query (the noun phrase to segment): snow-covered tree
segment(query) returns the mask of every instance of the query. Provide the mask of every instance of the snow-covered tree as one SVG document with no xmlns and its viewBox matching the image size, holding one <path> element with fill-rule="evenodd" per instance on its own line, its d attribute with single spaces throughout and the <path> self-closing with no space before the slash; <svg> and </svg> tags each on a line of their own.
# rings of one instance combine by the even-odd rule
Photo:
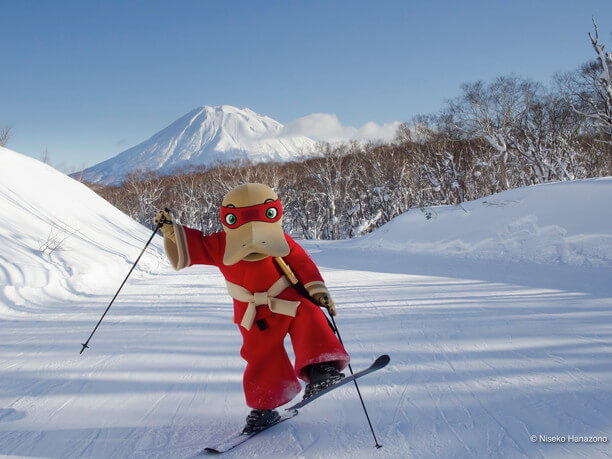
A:
<svg viewBox="0 0 612 459">
<path fill-rule="evenodd" d="M 594 34 L 588 33 L 591 45 L 596 55 L 595 59 L 585 64 L 578 71 L 557 75 L 557 81 L 567 101 L 576 112 L 592 121 L 595 127 L 599 128 L 606 136 L 601 140 L 608 143 L 612 142 L 612 52 L 605 52 L 605 44 L 599 41 L 599 32 L 597 24 L 593 18 Z"/>
</svg>

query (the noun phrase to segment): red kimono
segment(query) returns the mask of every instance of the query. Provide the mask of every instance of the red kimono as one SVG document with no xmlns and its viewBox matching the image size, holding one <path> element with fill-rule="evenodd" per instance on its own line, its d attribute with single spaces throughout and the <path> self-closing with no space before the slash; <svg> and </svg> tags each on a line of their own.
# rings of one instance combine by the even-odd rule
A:
<svg viewBox="0 0 612 459">
<path fill-rule="evenodd" d="M 248 362 L 242 379 L 247 406 L 258 409 L 272 409 L 291 401 L 302 389 L 297 377 L 308 382 L 304 369 L 309 365 L 322 362 L 333 362 L 340 371 L 349 363 L 349 357 L 329 326 L 322 310 L 290 285 L 275 297 L 279 299 L 300 302 L 294 316 L 271 312 L 269 305 L 258 305 L 252 326 L 248 329 L 239 325 L 244 340 L 240 355 Z M 179 245 L 185 244 L 183 259 L 185 264 L 176 268 L 200 264 L 213 265 L 218 267 L 226 280 L 251 292 L 266 292 L 283 275 L 271 256 L 259 261 L 242 261 L 230 266 L 222 264 L 226 234 L 222 232 L 205 235 L 197 230 L 182 226 L 185 235 L 179 234 Z M 321 274 L 307 253 L 289 235 L 285 234 L 291 252 L 284 258 L 303 285 L 323 281 Z M 234 322 L 240 325 L 249 304 L 234 298 Z M 283 345 L 286 334 L 290 335 L 295 355 L 295 362 L 293 367 Z"/>
</svg>

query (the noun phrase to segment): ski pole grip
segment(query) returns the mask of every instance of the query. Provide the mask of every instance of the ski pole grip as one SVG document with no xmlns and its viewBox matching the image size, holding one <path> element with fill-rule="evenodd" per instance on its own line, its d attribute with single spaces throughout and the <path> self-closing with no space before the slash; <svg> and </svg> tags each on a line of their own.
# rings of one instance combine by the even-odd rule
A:
<svg viewBox="0 0 612 459">
<path fill-rule="evenodd" d="M 157 226 L 159 230 L 164 224 L 170 224 L 174 223 L 170 220 L 165 219 L 161 221 L 160 221 Z M 171 214 L 171 210 L 167 207 L 166 207 L 163 209 L 166 213 Z"/>
</svg>

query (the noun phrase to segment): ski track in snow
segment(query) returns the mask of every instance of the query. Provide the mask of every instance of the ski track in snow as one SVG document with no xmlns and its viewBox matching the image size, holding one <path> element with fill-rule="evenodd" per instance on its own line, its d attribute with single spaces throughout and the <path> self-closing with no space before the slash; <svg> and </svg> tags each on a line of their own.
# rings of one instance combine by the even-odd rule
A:
<svg viewBox="0 0 612 459">
<path fill-rule="evenodd" d="M 612 457 L 610 444 L 532 443 L 529 435 L 612 435 L 612 289 L 609 270 L 461 260 L 346 249 L 342 243 L 309 242 L 305 244 L 321 268 L 339 308 L 338 325 L 356 370 L 365 367 L 379 354 L 391 354 L 389 366 L 358 381 L 383 449 L 376 450 L 352 383 L 301 409 L 299 416 L 250 440 L 224 457 L 404 457 Z M 72 291 L 70 300 L 22 305 L 26 315 L 3 316 L 0 323 L 0 454 L 60 458 L 83 457 L 177 458 L 194 456 L 199 450 L 240 428 L 248 411 L 243 401 L 241 377 L 244 364 L 239 356 L 240 334 L 231 320 L 231 308 L 221 276 L 214 268 L 196 267 L 177 273 L 168 268 L 155 275 L 137 272 L 123 290 L 82 356 L 79 350 L 114 293 L 103 287 L 84 296 Z"/>
</svg>

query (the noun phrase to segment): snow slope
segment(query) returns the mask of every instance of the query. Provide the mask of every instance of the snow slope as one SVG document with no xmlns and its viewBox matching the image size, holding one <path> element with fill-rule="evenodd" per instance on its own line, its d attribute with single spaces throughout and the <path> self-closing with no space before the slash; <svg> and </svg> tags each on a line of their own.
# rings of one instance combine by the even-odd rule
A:
<svg viewBox="0 0 612 459">
<path fill-rule="evenodd" d="M 382 227 L 376 232 L 354 241 L 353 246 L 370 247 L 413 254 L 427 254 L 485 260 L 523 261 L 539 263 L 555 263 L 607 267 L 612 267 L 612 177 L 552 183 L 510 190 L 456 206 L 447 206 L 410 210 Z"/>
<path fill-rule="evenodd" d="M 303 155 L 311 154 L 315 146 L 315 141 L 303 136 L 288 136 L 282 134 L 283 125 L 269 117 L 258 114 L 247 108 L 241 109 L 227 105 L 213 107 L 205 106 L 195 109 L 143 142 L 123 152 L 112 158 L 73 175 L 92 183 L 113 184 L 120 183 L 126 175 L 137 170 L 158 172 L 164 174 L 193 166 L 210 166 L 220 163 L 238 160 L 248 160 L 256 163 L 261 162 L 294 160 Z"/>
<path fill-rule="evenodd" d="M 382 448 L 376 451 L 353 387 L 346 386 L 302 409 L 299 416 L 256 437 L 225 457 L 391 458 L 492 457 L 611 457 L 612 417 L 612 273 L 605 254 L 607 239 L 598 239 L 602 252 L 589 252 L 577 263 L 560 263 L 551 258 L 532 263 L 526 253 L 507 259 L 474 256 L 479 241 L 494 240 L 504 221 L 535 214 L 541 227 L 558 225 L 564 220 L 565 237 L 610 235 L 610 226 L 604 227 L 606 203 L 590 197 L 596 187 L 610 188 L 610 179 L 562 184 L 572 202 L 562 203 L 563 189 L 554 185 L 521 189 L 524 207 L 469 204 L 461 227 L 455 209 L 435 208 L 438 218 L 424 222 L 429 225 L 448 217 L 445 227 L 420 226 L 410 213 L 369 237 L 350 242 L 308 241 L 303 244 L 318 263 L 339 307 L 337 322 L 356 369 L 364 367 L 382 352 L 392 355 L 388 368 L 362 379 L 360 385 Z M 192 457 L 212 440 L 238 430 L 246 415 L 241 382 L 240 334 L 231 320 L 231 304 L 216 268 L 196 266 L 177 273 L 159 259 L 158 244 L 142 258 L 144 270 L 135 271 L 83 355 L 80 345 L 92 329 L 149 232 L 95 197 L 89 190 L 33 160 L 0 149 L 0 189 L 2 250 L 0 337 L 0 455 L 48 457 L 141 458 Z M 36 253 L 35 242 L 57 215 L 79 227 L 79 236 L 65 240 L 68 250 L 53 252 L 48 259 Z M 409 237 L 423 245 L 428 229 L 433 241 L 461 240 L 475 249 L 461 252 L 427 249 L 417 253 Z M 580 216 L 585 207 L 598 217 L 573 227 L 554 212 Z M 576 443 L 569 435 L 605 437 L 608 442 Z M 522 250 L 527 253 L 546 241 L 536 238 Z M 500 226 L 483 227 L 494 213 Z M 565 440 L 554 443 L 546 442 L 541 435 Z"/>
<path fill-rule="evenodd" d="M 85 186 L 37 160 L 0 147 L 0 245 L 0 316 L 10 317 L 29 312 L 40 312 L 38 307 L 49 307 L 50 303 L 62 302 L 67 299 L 80 300 L 93 288 L 108 288 L 119 283 L 128 271 L 131 263 L 144 245 L 151 232 L 115 208 Z M 160 265 L 163 250 L 159 246 L 138 266 L 142 270 L 155 270 Z"/>
</svg>

